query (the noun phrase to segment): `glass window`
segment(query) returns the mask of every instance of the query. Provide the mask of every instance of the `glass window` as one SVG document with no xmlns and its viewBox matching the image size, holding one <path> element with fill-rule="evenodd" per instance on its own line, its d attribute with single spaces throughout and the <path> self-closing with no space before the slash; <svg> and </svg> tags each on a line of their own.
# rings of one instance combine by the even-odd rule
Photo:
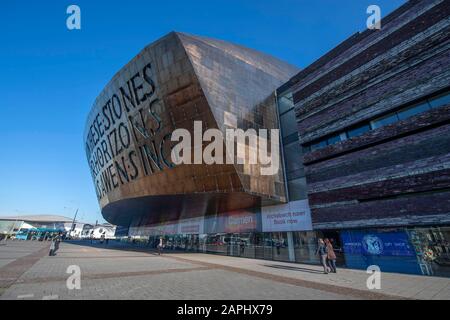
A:
<svg viewBox="0 0 450 320">
<path fill-rule="evenodd" d="M 226 241 L 230 239 L 228 239 L 226 234 L 220 233 L 216 233 L 218 234 L 208 234 L 206 240 L 205 247 L 205 251 L 209 253 L 227 254 L 228 242 Z"/>
<path fill-rule="evenodd" d="M 242 234 L 238 234 L 238 238 L 236 239 L 237 243 L 237 249 L 238 253 L 237 256 L 249 258 L 254 258 L 255 256 L 255 237 L 253 233 L 240 233 Z"/>
<path fill-rule="evenodd" d="M 280 118 L 282 134 L 282 137 L 286 137 L 294 133 L 297 133 L 297 124 L 295 116 L 293 111 L 283 114 Z"/>
<path fill-rule="evenodd" d="M 412 228 L 408 230 L 409 239 L 416 252 L 419 263 L 419 267 L 422 274 L 444 277 L 450 277 L 450 227 L 443 226 L 445 227 L 423 228 Z"/>
<path fill-rule="evenodd" d="M 270 233 L 271 237 L 272 250 L 272 254 L 273 260 L 282 261 L 289 261 L 289 255 L 288 244 L 287 233 L 285 232 L 272 232 L 274 233 Z"/>
<path fill-rule="evenodd" d="M 430 107 L 427 102 L 419 104 L 398 111 L 398 116 L 400 120 L 406 119 L 417 114 L 421 113 L 430 109 Z"/>
<path fill-rule="evenodd" d="M 272 250 L 272 246 L 270 238 L 270 233 L 255 233 L 254 236 L 255 239 L 254 242 L 255 258 L 260 259 L 273 259 L 272 254 L 273 254 Z"/>
<path fill-rule="evenodd" d="M 317 236 L 316 232 L 312 231 L 306 231 L 304 232 L 293 232 L 293 236 L 295 256 L 296 262 L 305 263 L 311 263 L 315 264 L 319 263 L 319 259 L 316 253 L 317 247 Z"/>
<path fill-rule="evenodd" d="M 361 126 L 351 130 L 347 131 L 347 135 L 349 139 L 350 138 L 354 137 L 359 136 L 371 130 L 369 125 L 367 124 L 362 126 Z"/>
<path fill-rule="evenodd" d="M 430 104 L 432 108 L 437 108 L 446 105 L 450 104 L 450 93 L 448 92 L 429 100 Z"/>
<path fill-rule="evenodd" d="M 327 146 L 327 140 L 322 140 L 322 141 L 315 143 L 310 146 L 311 150 L 312 151 L 323 148 Z"/>
<path fill-rule="evenodd" d="M 301 169 L 303 168 L 302 161 L 302 156 L 299 143 L 298 142 L 294 142 L 284 147 L 284 154 L 285 158 L 286 172 L 289 172 Z"/>
<path fill-rule="evenodd" d="M 283 144 L 286 145 L 287 145 L 293 142 L 297 142 L 298 144 L 299 138 L 297 132 L 295 133 L 283 138 Z"/>
<path fill-rule="evenodd" d="M 301 200 L 307 199 L 307 191 L 306 178 L 302 177 L 304 178 L 300 178 L 293 180 L 288 181 L 288 187 L 289 199 L 290 201 Z"/>
<path fill-rule="evenodd" d="M 327 140 L 328 145 L 332 145 L 337 143 L 341 141 L 341 137 L 340 135 L 336 135 L 331 137 Z"/>
<path fill-rule="evenodd" d="M 292 94 L 291 92 L 288 93 L 278 97 L 278 101 L 279 113 L 282 114 L 288 111 L 294 107 L 293 99 Z"/>
<path fill-rule="evenodd" d="M 287 172 L 286 175 L 286 179 L 289 180 L 294 180 L 296 179 L 305 177 L 305 173 L 303 165 L 301 168 L 294 171 Z"/>
<path fill-rule="evenodd" d="M 371 122 L 373 130 L 374 129 L 376 129 L 380 127 L 394 123 L 398 121 L 398 117 L 396 113 L 394 113 L 383 117 L 376 119 Z"/>
</svg>

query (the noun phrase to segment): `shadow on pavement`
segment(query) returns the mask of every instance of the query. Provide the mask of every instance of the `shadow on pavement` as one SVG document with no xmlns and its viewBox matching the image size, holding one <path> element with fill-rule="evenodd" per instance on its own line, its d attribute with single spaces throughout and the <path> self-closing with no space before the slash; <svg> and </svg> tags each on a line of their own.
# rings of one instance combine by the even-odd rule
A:
<svg viewBox="0 0 450 320">
<path fill-rule="evenodd" d="M 288 266 L 282 265 L 265 265 L 263 266 L 274 268 L 290 270 L 303 272 L 319 274 L 323 274 L 323 271 L 299 267 Z"/>
<path fill-rule="evenodd" d="M 150 254 L 154 255 L 158 255 L 157 249 L 151 246 L 135 245 L 127 243 L 112 241 L 100 243 L 100 241 L 96 240 L 91 241 L 89 240 L 65 240 L 64 243 L 100 249 L 113 250 L 119 250 L 128 251 L 141 252 Z M 182 253 L 198 253 L 192 251 L 178 250 L 166 249 L 163 251 L 163 255 L 167 254 Z"/>
</svg>

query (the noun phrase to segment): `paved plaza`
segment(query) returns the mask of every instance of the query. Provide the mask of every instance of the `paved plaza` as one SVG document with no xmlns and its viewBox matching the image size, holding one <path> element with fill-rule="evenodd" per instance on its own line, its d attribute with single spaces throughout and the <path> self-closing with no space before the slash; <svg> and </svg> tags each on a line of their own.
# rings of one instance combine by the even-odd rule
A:
<svg viewBox="0 0 450 320">
<path fill-rule="evenodd" d="M 387 273 L 382 274 L 380 290 L 367 290 L 366 283 L 368 274 L 360 270 L 339 269 L 338 274 L 322 275 L 320 266 L 316 266 L 192 253 L 166 253 L 160 256 L 150 251 L 111 242 L 107 245 L 93 244 L 85 242 L 61 243 L 56 256 L 48 257 L 49 243 L 32 241 L 10 241 L 5 245 L 0 245 L 0 299 L 230 299 L 234 300 L 251 299 L 444 299 L 450 299 L 450 279 Z M 72 274 L 67 273 L 68 266 L 79 266 L 81 273 L 81 289 L 68 289 L 67 280 Z"/>
</svg>

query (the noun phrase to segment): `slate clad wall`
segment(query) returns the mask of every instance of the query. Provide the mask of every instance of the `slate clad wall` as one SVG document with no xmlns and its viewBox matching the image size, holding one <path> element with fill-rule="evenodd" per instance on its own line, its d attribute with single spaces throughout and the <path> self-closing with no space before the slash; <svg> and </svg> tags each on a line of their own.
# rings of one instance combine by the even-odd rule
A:
<svg viewBox="0 0 450 320">
<path fill-rule="evenodd" d="M 303 159 L 308 186 L 308 193 L 314 228 L 354 227 L 384 225 L 435 224 L 450 222 L 450 106 L 444 106 L 368 132 L 360 136 L 305 154 Z M 303 145 L 375 118 L 414 101 L 448 89 L 450 80 L 450 1 L 435 0 L 431 1 L 410 1 L 384 19 L 380 31 L 367 31 L 353 36 L 292 79 L 296 114 L 300 139 Z"/>
</svg>

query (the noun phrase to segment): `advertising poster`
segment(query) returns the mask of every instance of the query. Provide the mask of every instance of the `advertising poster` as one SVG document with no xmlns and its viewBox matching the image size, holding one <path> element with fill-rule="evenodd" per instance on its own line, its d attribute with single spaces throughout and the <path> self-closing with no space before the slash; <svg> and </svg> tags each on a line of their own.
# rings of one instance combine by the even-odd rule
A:
<svg viewBox="0 0 450 320">
<path fill-rule="evenodd" d="M 264 207 L 263 206 L 261 215 L 262 221 L 262 232 L 274 232 L 297 231 L 308 231 L 312 230 L 312 225 L 309 205 L 307 200 L 298 200 L 286 204 Z"/>
<path fill-rule="evenodd" d="M 372 233 L 360 231 L 344 231 L 340 234 L 343 242 L 344 250 L 345 254 L 368 255 L 393 256 L 415 256 L 414 248 L 410 245 L 407 234 L 404 232 L 374 232 Z"/>
<path fill-rule="evenodd" d="M 209 216 L 204 218 L 204 233 L 224 233 L 225 231 L 226 219 L 228 218 L 224 215 L 219 215 L 221 216 Z"/>
<path fill-rule="evenodd" d="M 257 229 L 257 216 L 255 213 L 247 211 L 240 210 L 238 211 L 233 211 L 228 213 L 225 222 L 225 233 L 233 233 L 252 232 Z"/>
<path fill-rule="evenodd" d="M 204 217 L 197 217 L 199 218 L 184 219 L 179 221 L 178 226 L 178 234 L 203 234 L 204 226 Z"/>
</svg>

